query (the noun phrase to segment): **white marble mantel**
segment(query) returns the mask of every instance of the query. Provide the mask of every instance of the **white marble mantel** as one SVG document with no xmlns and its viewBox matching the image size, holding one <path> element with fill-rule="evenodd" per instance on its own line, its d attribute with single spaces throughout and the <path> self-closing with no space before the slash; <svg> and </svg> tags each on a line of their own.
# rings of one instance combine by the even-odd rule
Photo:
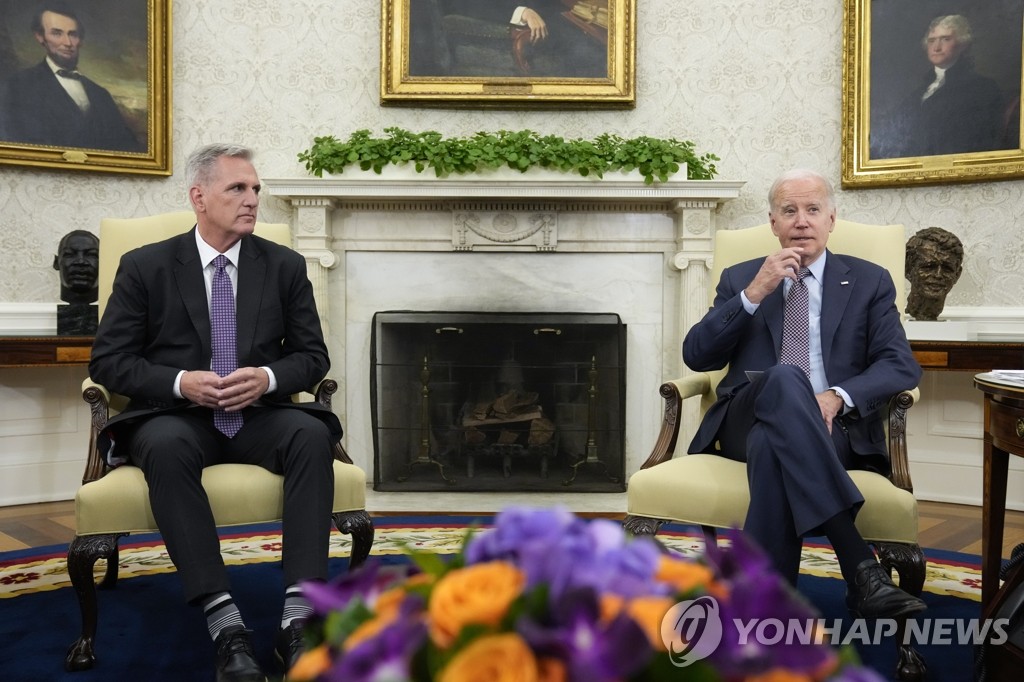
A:
<svg viewBox="0 0 1024 682">
<path fill-rule="evenodd" d="M 334 404 L 346 427 L 346 446 L 353 458 L 371 474 L 373 450 L 369 416 L 369 336 L 373 312 L 389 309 L 560 312 L 618 312 L 627 324 L 627 474 L 638 469 L 656 438 L 662 410 L 657 390 L 663 379 L 682 373 L 680 346 L 683 332 L 704 314 L 713 237 L 719 206 L 738 195 L 744 182 L 678 180 L 646 186 L 642 180 L 617 176 L 598 180 L 562 174 L 538 177 L 526 175 L 440 179 L 422 175 L 357 173 L 327 178 L 263 178 L 268 194 L 291 205 L 296 249 L 306 256 L 332 358 L 331 374 L 342 384 Z"/>
</svg>

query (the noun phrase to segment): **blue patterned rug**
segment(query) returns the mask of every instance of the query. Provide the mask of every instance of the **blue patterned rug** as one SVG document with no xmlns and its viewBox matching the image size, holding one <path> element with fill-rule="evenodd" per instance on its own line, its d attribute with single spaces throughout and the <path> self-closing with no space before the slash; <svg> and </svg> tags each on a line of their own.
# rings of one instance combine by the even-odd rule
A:
<svg viewBox="0 0 1024 682">
<path fill-rule="evenodd" d="M 99 623 L 95 647 L 97 662 L 93 670 L 68 674 L 62 669 L 65 653 L 80 631 L 78 604 L 67 577 L 64 545 L 0 554 L 0 679 L 17 682 L 64 680 L 83 682 L 102 680 L 188 681 L 213 679 L 213 651 L 200 610 L 185 606 L 178 582 L 158 535 L 140 535 L 122 539 L 118 588 L 99 592 Z M 265 669 L 272 671 L 272 639 L 280 614 L 283 586 L 278 559 L 281 539 L 279 526 L 273 524 L 231 529 L 222 536 L 222 549 L 228 564 L 236 600 L 248 625 L 255 629 L 254 643 Z M 405 546 L 442 554 L 455 554 L 467 533 L 490 524 L 492 516 L 405 515 L 376 517 L 372 555 L 385 564 L 405 562 Z M 929 607 L 922 619 L 968 619 L 979 617 L 980 573 L 978 556 L 927 550 L 929 563 L 924 598 Z M 827 545 L 805 544 L 799 588 L 827 621 L 849 619 L 843 604 L 844 586 L 833 554 Z M 928 681 L 964 682 L 972 679 L 973 649 L 969 646 L 935 644 L 918 647 L 929 667 Z M 695 557 L 703 550 L 699 533 L 691 528 L 666 525 L 658 535 L 670 548 Z M 890 677 L 896 665 L 895 647 L 890 639 L 878 645 L 857 645 L 864 663 Z M 332 537 L 332 575 L 346 570 L 349 537 L 336 533 Z"/>
</svg>

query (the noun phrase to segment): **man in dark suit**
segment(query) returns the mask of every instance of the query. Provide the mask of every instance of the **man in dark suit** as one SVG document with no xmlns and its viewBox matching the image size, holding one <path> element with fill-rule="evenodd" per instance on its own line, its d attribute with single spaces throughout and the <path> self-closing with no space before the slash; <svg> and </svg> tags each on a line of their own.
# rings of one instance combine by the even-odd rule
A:
<svg viewBox="0 0 1024 682">
<path fill-rule="evenodd" d="M 302 625 L 312 612 L 299 587 L 300 581 L 326 579 L 333 490 L 333 448 L 343 434 L 336 415 L 314 403 L 292 404 L 289 395 L 308 389 L 327 374 L 329 359 L 304 259 L 296 252 L 253 235 L 261 186 L 247 148 L 214 143 L 191 154 L 186 170 L 190 198 L 198 225 L 187 233 L 124 254 L 96 337 L 89 369 L 92 378 L 131 400 L 126 410 L 109 422 L 113 459 L 126 458 L 145 472 L 153 512 L 189 602 L 202 606 L 217 649 L 217 680 L 264 680 L 239 612 L 231 597 L 212 512 L 200 481 L 203 467 L 229 461 L 254 464 L 284 475 L 283 562 L 286 592 L 276 651 L 288 666 L 302 653 Z"/>
<path fill-rule="evenodd" d="M 825 250 L 836 216 L 834 191 L 827 179 L 812 171 L 794 170 L 780 176 L 769 190 L 769 220 L 782 248 L 776 253 L 724 269 L 711 310 L 687 334 L 682 348 L 686 365 L 697 372 L 729 368 L 718 388 L 718 399 L 707 412 L 688 451 L 712 453 L 747 463 L 751 502 L 743 529 L 768 553 L 781 575 L 796 584 L 803 535 L 825 534 L 832 543 L 848 584 L 847 605 L 861 617 L 895 617 L 924 609 L 924 603 L 895 587 L 853 524 L 863 498 L 844 469 L 857 468 L 889 470 L 881 415 L 892 394 L 916 386 L 922 373 L 909 348 L 895 303 L 895 287 L 887 270 L 866 261 Z M 786 305 L 797 310 L 784 315 Z"/>
<path fill-rule="evenodd" d="M 80 46 L 84 39 L 84 28 L 74 12 L 61 4 L 46 5 L 35 17 L 32 28 L 34 37 L 46 52 L 46 58 L 39 64 L 14 74 L 0 88 L 0 136 L 7 141 L 53 146 L 136 152 L 144 150 L 127 124 L 109 92 L 77 70 Z"/>
</svg>

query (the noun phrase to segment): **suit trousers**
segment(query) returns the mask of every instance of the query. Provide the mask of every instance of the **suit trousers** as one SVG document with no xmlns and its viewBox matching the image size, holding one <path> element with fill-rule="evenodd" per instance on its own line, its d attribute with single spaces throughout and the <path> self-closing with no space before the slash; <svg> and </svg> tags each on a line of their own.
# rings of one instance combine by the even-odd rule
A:
<svg viewBox="0 0 1024 682">
<path fill-rule="evenodd" d="M 844 510 L 855 516 L 864 499 L 845 470 L 856 457 L 850 453 L 849 439 L 840 420 L 835 420 L 831 435 L 824 422 L 810 382 L 802 370 L 793 365 L 778 365 L 768 369 L 733 395 L 718 434 L 722 455 L 747 464 L 750 503 L 743 530 L 764 549 L 781 575 L 792 583 L 797 581 L 803 536 L 820 534 L 819 526 Z"/>
<path fill-rule="evenodd" d="M 255 464 L 284 477 L 283 538 L 282 560 L 285 586 L 307 579 L 326 580 L 333 499 L 333 442 L 327 426 L 318 418 L 300 410 L 270 407 L 251 407 L 244 410 L 245 424 L 231 440 L 214 428 L 211 409 L 194 407 L 147 418 L 132 426 L 126 435 L 130 461 L 142 469 L 148 484 L 151 507 L 170 556 L 182 580 L 186 600 L 194 602 L 207 594 L 230 590 L 211 506 L 201 483 L 203 467 L 223 463 Z"/>
</svg>

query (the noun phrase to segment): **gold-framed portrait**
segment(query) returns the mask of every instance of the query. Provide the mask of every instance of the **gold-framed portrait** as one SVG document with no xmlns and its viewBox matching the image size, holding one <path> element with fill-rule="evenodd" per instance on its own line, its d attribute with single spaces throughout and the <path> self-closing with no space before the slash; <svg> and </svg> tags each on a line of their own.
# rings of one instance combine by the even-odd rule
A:
<svg viewBox="0 0 1024 682">
<path fill-rule="evenodd" d="M 381 103 L 387 105 L 427 105 L 457 107 L 530 107 L 550 106 L 595 108 L 628 108 L 635 105 L 635 0 L 382 0 L 381 61 Z"/>
<path fill-rule="evenodd" d="M 89 2 L 0 0 L 0 164 L 62 169 L 156 175 L 171 175 L 171 0 L 93 0 Z"/>
<path fill-rule="evenodd" d="M 989 181 L 1024 177 L 1024 149 L 1021 138 L 1022 39 L 1024 35 L 1024 0 L 973 2 L 966 0 L 845 0 L 843 39 L 842 128 L 842 186 L 851 188 Z"/>
</svg>

